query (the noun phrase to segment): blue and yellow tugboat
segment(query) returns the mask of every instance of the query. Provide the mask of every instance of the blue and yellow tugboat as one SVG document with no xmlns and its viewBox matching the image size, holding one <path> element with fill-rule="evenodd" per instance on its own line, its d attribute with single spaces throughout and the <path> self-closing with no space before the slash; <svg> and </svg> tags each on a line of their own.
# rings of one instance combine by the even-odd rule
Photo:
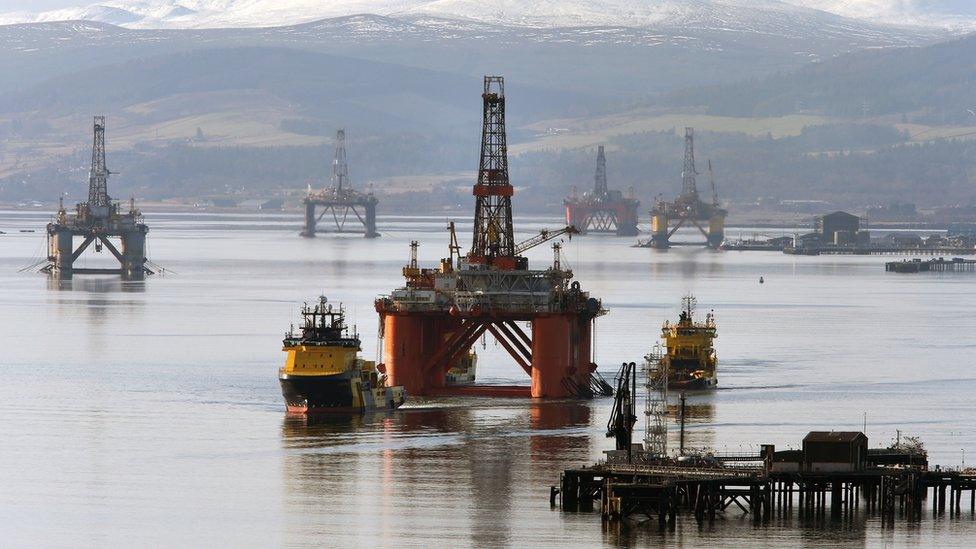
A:
<svg viewBox="0 0 976 549">
<path fill-rule="evenodd" d="M 335 310 L 323 295 L 313 307 L 304 304 L 301 313 L 303 318 L 299 335 L 292 328 L 283 339 L 283 349 L 287 354 L 285 365 L 279 372 L 279 378 L 288 413 L 357 413 L 366 411 L 399 408 L 405 401 L 404 388 L 399 386 L 387 387 L 385 377 L 377 371 L 375 362 L 360 358 L 361 344 L 358 334 L 349 332 L 345 324 L 344 310 L 341 304 Z"/>
</svg>

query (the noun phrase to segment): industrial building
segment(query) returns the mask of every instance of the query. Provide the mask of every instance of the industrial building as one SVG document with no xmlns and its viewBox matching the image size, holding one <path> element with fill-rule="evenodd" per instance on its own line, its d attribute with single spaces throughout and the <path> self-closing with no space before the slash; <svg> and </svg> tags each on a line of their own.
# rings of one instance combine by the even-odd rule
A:
<svg viewBox="0 0 976 549">
<path fill-rule="evenodd" d="M 832 213 L 816 217 L 814 231 L 820 235 L 821 243 L 836 245 L 868 244 L 870 240 L 869 233 L 865 230 L 861 231 L 861 222 L 860 217 L 843 211 L 837 211 Z"/>
<path fill-rule="evenodd" d="M 868 439 L 862 432 L 832 431 L 814 431 L 807 434 L 803 440 L 803 470 L 811 472 L 828 472 L 857 471 L 863 469 L 867 460 L 868 452 Z"/>
</svg>

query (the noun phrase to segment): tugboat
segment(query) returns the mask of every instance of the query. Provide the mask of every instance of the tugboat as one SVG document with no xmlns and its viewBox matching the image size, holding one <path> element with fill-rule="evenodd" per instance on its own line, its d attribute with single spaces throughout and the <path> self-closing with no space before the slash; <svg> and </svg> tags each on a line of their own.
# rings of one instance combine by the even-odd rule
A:
<svg viewBox="0 0 976 549">
<path fill-rule="evenodd" d="M 664 353 L 653 353 L 645 358 L 650 361 L 659 360 L 662 367 L 656 370 L 660 376 L 667 375 L 668 389 L 685 390 L 704 390 L 716 387 L 718 383 L 716 371 L 717 357 L 712 342 L 717 335 L 713 312 L 706 314 L 705 323 L 697 323 L 694 319 L 694 312 L 696 301 L 693 296 L 683 297 L 683 309 L 676 324 L 665 321 L 662 330 L 662 339 L 665 345 Z"/>
<path fill-rule="evenodd" d="M 455 363 L 448 371 L 445 378 L 445 384 L 448 386 L 463 386 L 472 385 L 476 379 L 477 355 L 473 349 Z"/>
<path fill-rule="evenodd" d="M 300 335 L 290 328 L 283 341 L 283 351 L 287 353 L 285 364 L 279 371 L 281 389 L 289 413 L 358 413 L 374 410 L 399 408 L 405 401 L 404 387 L 399 386 L 387 387 L 385 377 L 377 371 L 375 362 L 360 359 L 361 343 L 355 330 L 350 334 L 345 324 L 344 309 L 341 304 L 335 310 L 324 296 L 320 296 L 318 304 L 311 308 L 305 303 L 301 312 L 303 319 Z"/>
</svg>

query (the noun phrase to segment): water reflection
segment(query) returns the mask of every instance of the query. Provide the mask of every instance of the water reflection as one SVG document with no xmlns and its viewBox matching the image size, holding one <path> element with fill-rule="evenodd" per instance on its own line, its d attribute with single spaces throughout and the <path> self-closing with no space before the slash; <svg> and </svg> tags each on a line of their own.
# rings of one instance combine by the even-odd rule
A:
<svg viewBox="0 0 976 549">
<path fill-rule="evenodd" d="M 530 404 L 529 417 L 531 431 L 530 440 L 531 458 L 533 462 L 547 463 L 558 460 L 563 460 L 568 453 L 586 454 L 589 447 L 589 437 L 585 436 L 592 425 L 591 416 L 591 402 L 571 401 L 560 402 L 537 402 Z"/>
<path fill-rule="evenodd" d="M 716 438 L 716 430 L 714 426 L 715 416 L 715 406 L 713 402 L 714 394 L 707 393 L 698 395 L 688 395 L 685 408 L 685 448 L 690 451 L 694 451 L 706 449 L 714 449 Z M 673 401 L 678 399 L 668 399 L 672 401 L 669 407 L 669 423 L 673 431 L 673 437 L 669 442 L 669 447 L 679 451 L 680 443 L 680 421 L 681 417 L 680 404 Z"/>
<path fill-rule="evenodd" d="M 721 256 L 723 252 L 703 247 L 691 246 L 681 246 L 667 250 L 651 249 L 652 259 L 648 264 L 652 278 L 657 279 L 668 278 L 675 274 L 679 274 L 681 280 L 694 282 L 701 278 L 714 278 L 724 272 L 725 266 Z"/>
<path fill-rule="evenodd" d="M 49 290 L 58 291 L 74 291 L 92 293 L 142 293 L 146 291 L 146 284 L 144 280 L 126 280 L 119 276 L 103 277 L 79 277 L 68 279 L 62 279 L 50 274 L 47 278 L 47 286 Z"/>
<path fill-rule="evenodd" d="M 362 426 L 364 421 L 364 415 L 328 415 L 324 414 L 314 415 L 288 414 L 286 412 L 282 421 L 282 436 L 285 448 L 312 448 L 332 445 L 341 438 L 341 434 L 353 432 Z"/>
<path fill-rule="evenodd" d="M 351 537 L 336 543 L 354 542 L 375 545 L 377 538 L 395 543 L 405 535 L 421 535 L 424 523 L 441 530 L 448 523 L 464 545 L 495 546 L 510 545 L 518 534 L 511 529 L 519 522 L 514 510 L 523 505 L 548 501 L 535 492 L 548 489 L 548 483 L 539 479 L 558 478 L 558 464 L 569 457 L 584 462 L 588 457 L 592 417 L 591 402 L 488 401 L 462 405 L 447 398 L 423 408 L 408 408 L 387 414 L 346 417 L 286 417 L 282 421 L 284 503 L 287 517 L 314 516 L 317 525 L 304 520 L 294 526 L 298 531 L 335 526 L 342 520 L 361 521 L 366 517 L 379 517 L 365 539 L 353 528 L 343 528 Z M 344 509 L 359 509 L 358 514 Z"/>
</svg>

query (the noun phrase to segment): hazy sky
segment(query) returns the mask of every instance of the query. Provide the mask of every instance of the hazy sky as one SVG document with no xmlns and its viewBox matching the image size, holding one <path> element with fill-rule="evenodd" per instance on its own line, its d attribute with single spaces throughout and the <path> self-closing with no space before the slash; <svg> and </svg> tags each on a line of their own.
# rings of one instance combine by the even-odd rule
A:
<svg viewBox="0 0 976 549">
<path fill-rule="evenodd" d="M 899 6 L 912 6 L 917 9 L 955 12 L 960 13 L 970 13 L 974 11 L 975 0 L 784 0 L 788 2 L 818 8 L 824 8 L 841 13 L 850 13 L 851 10 L 864 9 L 870 12 L 879 8 L 895 8 Z M 65 7 L 77 7 L 98 3 L 98 0 L 0 0 L 0 12 L 23 10 L 34 12 Z"/>
<path fill-rule="evenodd" d="M 98 3 L 98 0 L 0 0 L 0 12 L 5 11 L 23 10 L 36 11 L 47 9 L 53 9 L 65 7 L 75 7 Z M 853 0 L 852 3 L 868 1 L 872 0 Z"/>
<path fill-rule="evenodd" d="M 100 3 L 101 0 L 0 0 L 0 11 L 6 11 L 25 10 L 33 12 L 60 8 L 85 6 Z"/>
<path fill-rule="evenodd" d="M 32 11 L 48 9 L 53 9 L 65 7 L 72 7 L 80 5 L 85 5 L 89 3 L 95 3 L 95 0 L 91 2 L 74 0 L 0 0 L 0 11 L 4 11 L 27 10 Z"/>
</svg>

